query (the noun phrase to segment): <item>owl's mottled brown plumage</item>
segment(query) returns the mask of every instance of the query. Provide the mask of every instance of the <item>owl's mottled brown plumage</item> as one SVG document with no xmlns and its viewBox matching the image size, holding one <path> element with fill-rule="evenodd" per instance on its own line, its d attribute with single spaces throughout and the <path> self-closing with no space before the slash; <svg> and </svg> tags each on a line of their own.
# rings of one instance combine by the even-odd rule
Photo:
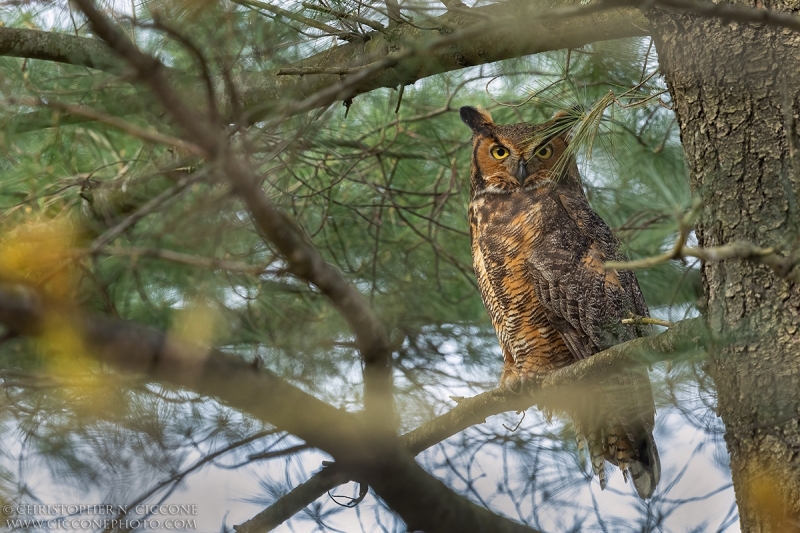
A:
<svg viewBox="0 0 800 533">
<path fill-rule="evenodd" d="M 620 323 L 631 314 L 648 317 L 648 308 L 632 271 L 607 271 L 603 267 L 604 262 L 626 260 L 609 226 L 589 207 L 574 158 L 565 152 L 569 143 L 559 115 L 546 124 L 495 125 L 487 112 L 464 106 L 460 111 L 462 120 L 474 131 L 469 210 L 473 263 L 482 297 L 499 339 L 505 362 L 500 384 L 515 389 L 528 380 L 586 358 L 613 345 L 640 336 L 640 327 Z M 645 370 L 629 370 L 585 390 L 565 404 L 578 432 L 588 442 L 593 468 L 605 487 L 604 460 L 617 465 L 630 476 L 640 498 L 651 497 L 660 476 L 659 458 L 652 435 L 654 424 L 654 405 L 649 380 Z"/>
</svg>

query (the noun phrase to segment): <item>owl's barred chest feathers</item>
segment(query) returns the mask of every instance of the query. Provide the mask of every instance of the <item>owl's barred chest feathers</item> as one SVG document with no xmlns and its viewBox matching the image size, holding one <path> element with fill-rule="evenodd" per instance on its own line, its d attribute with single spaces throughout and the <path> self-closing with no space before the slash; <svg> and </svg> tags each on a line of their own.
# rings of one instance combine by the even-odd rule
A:
<svg viewBox="0 0 800 533">
<path fill-rule="evenodd" d="M 549 321 L 535 293 L 530 273 L 530 256 L 539 250 L 543 254 L 544 235 L 542 231 L 543 217 L 549 209 L 547 199 L 543 202 L 526 194 L 514 192 L 509 194 L 479 196 L 471 201 L 469 206 L 473 265 L 483 299 L 498 335 L 508 365 L 517 362 L 524 363 L 520 371 L 530 374 L 537 374 L 566 366 L 574 360 L 559 333 Z"/>
</svg>

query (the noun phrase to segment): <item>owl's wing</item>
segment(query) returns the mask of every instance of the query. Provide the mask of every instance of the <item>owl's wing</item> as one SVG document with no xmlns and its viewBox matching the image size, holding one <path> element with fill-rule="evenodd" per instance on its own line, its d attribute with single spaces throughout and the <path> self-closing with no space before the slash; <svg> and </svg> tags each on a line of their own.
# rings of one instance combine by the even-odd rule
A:
<svg viewBox="0 0 800 533">
<path fill-rule="evenodd" d="M 561 335 L 573 356 L 580 361 L 615 344 L 635 338 L 643 333 L 638 326 L 620 324 L 631 313 L 648 317 L 648 310 L 633 272 L 629 271 L 607 271 L 602 267 L 605 262 L 625 259 L 617 240 L 608 226 L 591 208 L 581 193 L 552 194 L 549 200 L 547 223 L 552 225 L 540 234 L 543 241 L 529 259 L 530 273 L 535 292 L 546 312 L 548 319 Z"/>
<path fill-rule="evenodd" d="M 560 333 L 575 359 L 584 359 L 615 344 L 636 338 L 644 333 L 640 327 L 622 324 L 621 320 L 631 312 L 641 316 L 648 316 L 647 307 L 633 271 L 605 271 L 602 265 L 607 261 L 620 261 L 626 259 L 617 240 L 605 222 L 591 209 L 582 193 L 574 191 L 550 195 L 545 219 L 550 226 L 541 230 L 539 244 L 529 260 L 529 272 L 535 291 L 551 323 Z M 609 437 L 603 449 L 616 451 L 606 459 L 626 464 L 640 498 L 651 496 L 660 476 L 660 464 L 652 433 L 654 426 L 654 403 L 647 372 L 643 369 L 629 369 L 600 380 L 597 384 L 627 440 L 616 441 L 616 437 Z M 577 419 L 586 425 L 601 424 L 577 413 Z"/>
</svg>

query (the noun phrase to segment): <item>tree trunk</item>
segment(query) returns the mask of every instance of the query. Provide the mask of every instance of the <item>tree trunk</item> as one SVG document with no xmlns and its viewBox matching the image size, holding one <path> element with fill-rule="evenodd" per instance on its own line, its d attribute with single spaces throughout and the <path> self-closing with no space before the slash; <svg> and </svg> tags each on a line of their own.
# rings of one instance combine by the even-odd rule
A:
<svg viewBox="0 0 800 533">
<path fill-rule="evenodd" d="M 800 34 L 787 30 L 655 10 L 649 13 L 662 69 L 670 90 L 691 175 L 692 191 L 702 199 L 705 207 L 696 227 L 699 245 L 707 247 L 745 240 L 765 247 L 774 246 L 788 253 L 799 245 L 798 194 L 800 190 L 800 140 L 797 135 L 800 104 Z M 718 413 L 726 425 L 726 439 L 743 532 L 800 531 L 800 336 L 800 291 L 764 266 L 746 259 L 703 264 L 707 319 L 716 344 L 709 352 L 718 393 Z M 761 6 L 780 11 L 792 11 L 789 4 L 780 1 Z"/>
</svg>

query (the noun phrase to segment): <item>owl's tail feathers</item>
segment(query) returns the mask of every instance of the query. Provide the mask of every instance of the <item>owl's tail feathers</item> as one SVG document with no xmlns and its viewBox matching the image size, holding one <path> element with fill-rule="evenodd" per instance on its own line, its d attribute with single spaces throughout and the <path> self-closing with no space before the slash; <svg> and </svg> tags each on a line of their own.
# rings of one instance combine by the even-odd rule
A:
<svg viewBox="0 0 800 533">
<path fill-rule="evenodd" d="M 660 462 L 658 453 L 652 433 L 648 432 L 646 439 L 639 443 L 637 456 L 627 463 L 627 467 L 632 483 L 641 499 L 646 499 L 652 496 L 660 478 Z"/>
</svg>

